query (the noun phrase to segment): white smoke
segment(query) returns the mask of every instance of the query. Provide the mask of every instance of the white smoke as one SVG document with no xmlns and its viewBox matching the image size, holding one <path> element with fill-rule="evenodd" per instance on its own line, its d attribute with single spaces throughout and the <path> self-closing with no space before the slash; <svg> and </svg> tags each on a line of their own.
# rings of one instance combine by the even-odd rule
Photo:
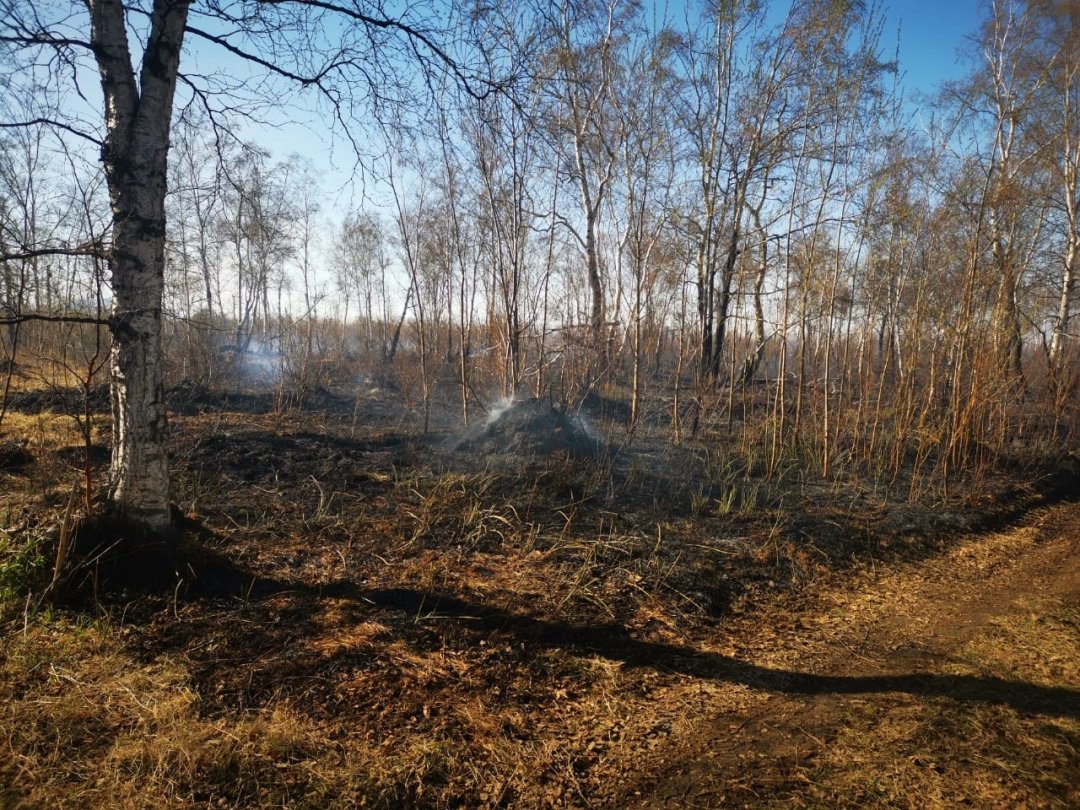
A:
<svg viewBox="0 0 1080 810">
<path fill-rule="evenodd" d="M 515 404 L 515 399 L 512 397 L 504 397 L 494 404 L 488 412 L 485 422 L 485 427 L 489 427 L 501 418 L 503 414 Z"/>
<path fill-rule="evenodd" d="M 275 385 L 281 380 L 282 354 L 271 342 L 265 342 L 253 337 L 244 352 L 240 353 L 238 358 L 242 375 L 249 378 L 253 378 L 265 383 Z"/>
<path fill-rule="evenodd" d="M 602 442 L 602 437 L 588 418 L 580 410 L 572 416 L 573 423 L 587 436 L 594 441 L 598 442 Z"/>
</svg>

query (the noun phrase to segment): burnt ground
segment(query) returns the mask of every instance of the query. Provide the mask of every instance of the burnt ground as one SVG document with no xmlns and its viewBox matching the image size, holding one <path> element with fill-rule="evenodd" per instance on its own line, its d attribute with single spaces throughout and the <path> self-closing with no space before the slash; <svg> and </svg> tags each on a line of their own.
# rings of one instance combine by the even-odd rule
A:
<svg viewBox="0 0 1080 810">
<path fill-rule="evenodd" d="M 1075 652 L 1080 642 L 1080 506 L 1069 504 L 1041 511 L 1016 528 L 975 538 L 936 558 L 815 592 L 803 605 L 784 604 L 741 652 L 739 658 L 756 662 L 744 682 L 752 691 L 723 688 L 691 731 L 665 748 L 614 806 L 634 807 L 801 806 L 1022 806 L 1073 807 L 1080 803 L 1080 791 L 1069 774 L 1080 764 L 1080 669 Z M 1028 759 L 1042 736 L 1061 739 L 1063 747 L 1040 762 Z M 1029 626 L 1056 631 L 1053 640 L 1033 643 L 1016 632 Z M 1019 787 L 1028 778 L 1043 790 L 1030 792 Z"/>
<path fill-rule="evenodd" d="M 1080 766 L 1080 610 L 1076 580 L 1080 511 L 1072 504 L 1041 507 L 1051 489 L 1007 480 L 927 506 L 893 500 L 869 484 L 793 478 L 767 485 L 733 462 L 717 463 L 697 445 L 674 448 L 659 430 L 628 439 L 609 399 L 580 415 L 541 400 L 475 419 L 467 429 L 444 417 L 430 436 L 419 436 L 420 417 L 386 392 L 370 391 L 357 399 L 320 395 L 286 411 L 265 394 L 226 395 L 178 388 L 172 414 L 177 504 L 188 528 L 171 586 L 158 593 L 106 586 L 98 575 L 80 572 L 98 591 L 37 627 L 22 613 L 5 626 L 11 645 L 0 657 L 0 719 L 13 765 L 0 766 L 0 807 L 83 806 L 495 807 L 926 806 L 1076 806 L 1071 774 Z M 8 525 L 46 528 L 70 498 L 48 475 L 64 479 L 86 457 L 64 436 L 46 453 L 44 438 L 10 438 L 22 456 L 3 471 Z M 88 714 L 64 703 L 73 695 L 103 711 Z M 92 453 L 99 477 L 108 454 Z"/>
</svg>

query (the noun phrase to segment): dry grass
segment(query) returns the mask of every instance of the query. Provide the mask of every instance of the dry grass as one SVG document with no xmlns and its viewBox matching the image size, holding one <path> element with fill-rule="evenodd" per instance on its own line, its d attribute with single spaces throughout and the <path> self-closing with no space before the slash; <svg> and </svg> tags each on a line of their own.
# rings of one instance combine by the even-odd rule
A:
<svg viewBox="0 0 1080 810">
<path fill-rule="evenodd" d="M 1080 721 L 1076 717 L 1028 715 L 1008 707 L 967 703 L 952 699 L 895 696 L 884 705 L 879 701 L 851 700 L 847 724 L 814 765 L 800 773 L 807 786 L 800 793 L 808 806 L 921 808 L 980 807 L 1070 808 L 1080 806 L 1080 787 L 1070 775 L 1080 773 Z M 1012 614 L 997 617 L 962 649 L 948 670 L 953 674 L 986 676 L 1051 687 L 1080 687 L 1080 606 L 1056 600 L 1027 599 Z"/>
<path fill-rule="evenodd" d="M 54 449 L 82 442 L 83 435 L 76 420 L 70 415 L 48 409 L 33 413 L 26 413 L 15 410 L 7 411 L 2 425 L 4 437 L 17 441 L 26 441 L 29 449 L 40 457 L 45 456 Z M 92 436 L 97 443 L 107 438 L 102 432 L 109 422 L 104 414 L 95 416 Z"/>
<path fill-rule="evenodd" d="M 280 701 L 261 709 L 208 716 L 183 664 L 164 658 L 141 664 L 123 646 L 124 633 L 102 624 L 81 625 L 55 619 L 34 622 L 23 632 L 11 635 L 0 659 L 0 749 L 9 765 L 0 771 L 0 806 L 16 808 L 72 807 L 135 808 L 276 806 L 321 808 L 367 806 L 397 807 L 418 802 L 432 777 L 453 754 L 442 742 L 411 736 L 389 747 L 336 725 L 313 720 Z"/>
<path fill-rule="evenodd" d="M 377 656 L 378 683 L 401 683 L 405 694 L 384 694 L 385 704 L 371 703 L 372 675 L 359 671 L 337 685 L 337 695 L 364 705 L 360 715 L 346 711 L 319 719 L 282 694 L 246 711 L 224 710 L 202 695 L 186 661 L 158 655 L 144 664 L 126 648 L 131 634 L 105 624 L 80 624 L 58 617 L 40 617 L 21 631 L 10 634 L 0 664 L 0 752 L 10 764 L 0 770 L 0 807 L 8 808 L 335 807 L 433 807 L 579 806 L 605 789 L 611 777 L 632 766 L 635 752 L 663 741 L 678 717 L 663 718 L 647 709 L 657 695 L 629 685 L 618 664 L 599 658 L 581 658 L 553 650 L 538 655 L 523 672 L 495 681 L 471 656 L 419 651 L 392 635 L 390 628 L 369 621 L 338 629 L 333 609 L 324 618 L 326 634 L 309 639 L 296 657 L 313 654 L 328 663 L 343 654 Z M 505 700 L 499 690 L 517 691 L 535 688 L 531 701 Z M 503 644 L 491 644 L 489 665 L 515 653 Z"/>
<path fill-rule="evenodd" d="M 0 507 L 0 521 L 10 524 L 33 511 L 37 524 L 52 521 L 51 509 L 59 508 L 69 497 L 73 485 L 82 486 L 85 440 L 78 422 L 70 415 L 48 409 L 32 414 L 13 410 L 5 414 L 0 439 L 23 447 L 34 459 L 34 464 L 22 474 L 0 468 L 0 490 L 5 494 Z M 92 417 L 91 436 L 93 444 L 99 448 L 108 446 L 107 419 L 106 415 L 96 415 Z"/>
<path fill-rule="evenodd" d="M 46 391 L 81 387 L 85 381 L 87 367 L 92 355 L 92 351 L 77 360 L 73 359 L 69 363 L 28 352 L 22 352 L 10 377 L 8 388 L 11 393 Z M 101 365 L 103 358 L 107 356 L 107 349 L 95 364 L 96 372 L 91 382 L 95 384 L 107 382 L 107 369 Z M 7 370 L 0 370 L 0 391 L 7 381 L 8 375 Z"/>
</svg>

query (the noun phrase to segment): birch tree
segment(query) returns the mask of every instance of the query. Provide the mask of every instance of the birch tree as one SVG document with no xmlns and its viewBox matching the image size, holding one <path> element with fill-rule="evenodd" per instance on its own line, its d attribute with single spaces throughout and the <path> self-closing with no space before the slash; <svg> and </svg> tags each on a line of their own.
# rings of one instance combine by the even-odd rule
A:
<svg viewBox="0 0 1080 810">
<path fill-rule="evenodd" d="M 574 219 L 563 216 L 561 220 L 581 249 L 591 298 L 589 313 L 589 331 L 595 354 L 606 355 L 605 325 L 606 321 L 605 274 L 601 264 L 600 231 L 601 218 L 614 181 L 624 132 L 618 125 L 613 84 L 618 65 L 617 57 L 624 38 L 623 28 L 629 25 L 638 9 L 635 3 L 624 0 L 608 0 L 580 3 L 564 0 L 554 11 L 552 22 L 557 44 L 550 56 L 551 72 L 549 79 L 553 96 L 550 112 L 559 168 L 577 190 L 579 209 Z"/>
<path fill-rule="evenodd" d="M 1039 111 L 1031 122 L 1039 135 L 1039 141 L 1046 144 L 1045 157 L 1052 214 L 1051 229 L 1054 234 L 1060 261 L 1058 268 L 1055 311 L 1052 316 L 1052 334 L 1048 350 L 1052 374 L 1058 379 L 1062 374 L 1068 346 L 1077 340 L 1072 321 L 1080 263 L 1080 44 L 1077 37 L 1077 28 L 1080 24 L 1080 2 L 1065 0 L 1030 0 L 1029 11 L 1034 17 L 1039 40 L 1033 54 L 1034 63 L 1028 70 L 1044 70 L 1047 76 Z"/>
<path fill-rule="evenodd" d="M 113 447 L 109 499 L 113 511 L 131 522 L 165 538 L 170 534 L 169 471 L 161 341 L 169 138 L 178 83 L 183 82 L 187 101 L 204 106 L 214 121 L 259 103 L 273 109 L 288 92 L 304 93 L 347 137 L 363 158 L 361 131 L 371 120 L 388 125 L 431 101 L 432 73 L 450 74 L 454 85 L 478 95 L 498 89 L 468 65 L 464 42 L 449 35 L 458 11 L 413 4 L 391 11 L 380 2 L 304 0 L 264 3 L 247 0 L 218 0 L 193 7 L 188 0 L 84 0 L 0 0 L 0 55 L 10 75 L 80 90 L 87 71 L 97 73 L 101 90 L 97 121 L 62 108 L 26 121 L 5 121 L 5 126 L 48 127 L 98 148 L 109 191 L 113 229 L 108 254 L 112 307 L 109 320 L 112 336 Z M 182 53 L 193 42 L 244 63 L 249 80 L 181 73 Z"/>
</svg>

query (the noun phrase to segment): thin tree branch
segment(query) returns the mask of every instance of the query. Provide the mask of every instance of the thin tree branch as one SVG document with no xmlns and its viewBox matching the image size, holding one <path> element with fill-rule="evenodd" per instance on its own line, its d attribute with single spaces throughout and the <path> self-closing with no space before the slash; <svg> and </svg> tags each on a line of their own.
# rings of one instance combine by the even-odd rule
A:
<svg viewBox="0 0 1080 810">
<path fill-rule="evenodd" d="M 23 128 L 40 125 L 56 127 L 101 147 L 103 141 L 82 131 L 68 124 L 49 118 L 40 117 L 26 121 L 14 122 L 0 122 L 0 128 Z"/>
<path fill-rule="evenodd" d="M 67 315 L 49 315 L 32 313 L 12 317 L 0 318 L 0 326 L 16 325 L 34 321 L 53 323 L 61 323 L 82 324 L 102 326 L 110 326 L 112 322 L 108 319 L 89 316 Z"/>
<path fill-rule="evenodd" d="M 14 261 L 22 261 L 30 259 L 51 256 L 83 256 L 104 259 L 108 259 L 107 250 L 100 243 L 90 243 L 70 248 L 47 248 L 25 251 L 17 253 L 0 253 L 0 263 Z"/>
<path fill-rule="evenodd" d="M 405 35 L 414 45 L 415 56 L 420 57 L 415 48 L 415 43 L 419 43 L 439 60 L 451 72 L 468 95 L 479 101 L 505 87 L 506 83 L 468 76 L 456 60 L 422 31 L 398 19 L 377 17 L 373 17 L 358 10 L 322 0 L 260 0 L 267 5 L 300 5 L 336 13 L 371 27 L 386 30 L 391 30 Z M 477 81 L 488 88 L 482 92 L 473 88 Z"/>
</svg>

